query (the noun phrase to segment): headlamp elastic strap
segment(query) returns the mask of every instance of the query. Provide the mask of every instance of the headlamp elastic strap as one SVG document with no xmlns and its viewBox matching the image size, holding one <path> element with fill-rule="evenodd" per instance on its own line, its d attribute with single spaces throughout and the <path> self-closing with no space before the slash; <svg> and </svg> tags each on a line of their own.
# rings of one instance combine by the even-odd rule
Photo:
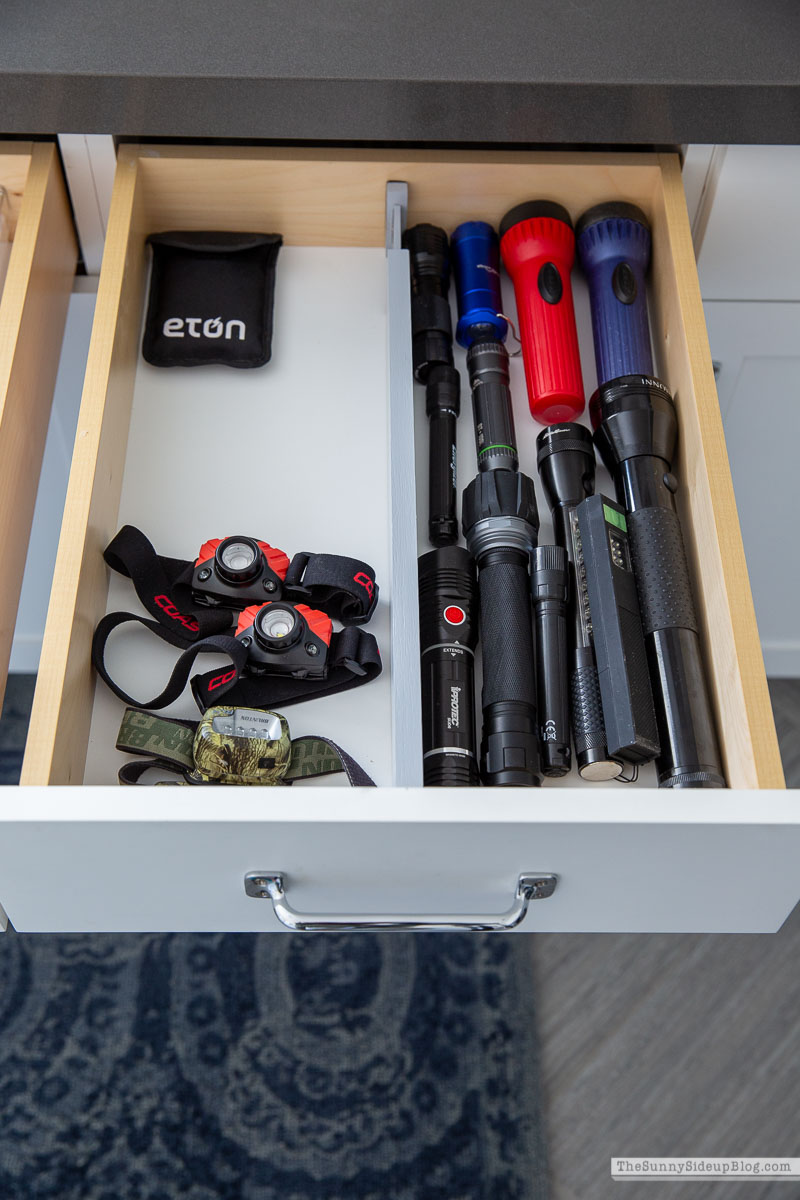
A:
<svg viewBox="0 0 800 1200">
<path fill-rule="evenodd" d="M 107 614 L 98 624 L 92 643 L 92 662 L 99 675 L 114 693 L 127 704 L 148 709 L 163 708 L 179 698 L 185 687 L 196 657 L 204 653 L 223 654 L 231 660 L 231 667 L 211 671 L 192 679 L 192 690 L 201 712 L 220 702 L 224 695 L 226 704 L 256 708 L 286 705 L 349 689 L 377 678 L 382 668 L 377 642 L 372 635 L 357 627 L 350 627 L 332 635 L 329 654 L 329 668 L 325 678 L 298 679 L 274 675 L 248 676 L 243 674 L 248 657 L 247 648 L 238 639 L 226 634 L 215 634 L 187 647 L 181 636 L 153 621 L 125 612 Z M 140 701 L 126 693 L 110 676 L 105 663 L 105 646 L 112 632 L 121 625 L 130 622 L 140 623 L 162 640 L 183 650 L 164 689 L 152 700 Z"/>
<path fill-rule="evenodd" d="M 196 603 L 191 592 L 194 562 L 158 555 L 147 537 L 135 527 L 125 524 L 104 550 L 104 559 L 111 569 L 131 579 L 140 601 L 161 626 L 175 634 L 186 647 L 210 635 L 226 631 L 232 624 L 232 610 L 226 607 L 210 608 Z M 363 625 L 371 618 L 378 600 L 378 589 L 372 567 L 362 561 L 343 556 L 302 552 L 292 559 L 281 589 L 283 598 L 319 608 L 346 625 Z"/>
<path fill-rule="evenodd" d="M 127 763 L 120 768 L 118 776 L 121 785 L 139 784 L 146 772 L 154 767 L 182 775 L 182 782 L 197 784 L 198 780 L 191 777 L 195 769 L 193 748 L 197 723 L 159 716 L 136 709 L 126 708 L 115 744 L 118 750 L 142 756 L 142 761 Z M 304 736 L 291 741 L 291 759 L 280 783 L 289 784 L 300 778 L 315 778 L 344 771 L 351 786 L 375 786 L 374 782 L 354 759 L 330 739 L 319 736 Z"/>
</svg>

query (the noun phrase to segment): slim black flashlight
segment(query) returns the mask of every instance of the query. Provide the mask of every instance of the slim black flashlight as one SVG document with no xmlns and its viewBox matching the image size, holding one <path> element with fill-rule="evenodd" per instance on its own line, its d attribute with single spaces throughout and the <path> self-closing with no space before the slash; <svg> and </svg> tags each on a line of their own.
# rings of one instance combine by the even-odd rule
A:
<svg viewBox="0 0 800 1200">
<path fill-rule="evenodd" d="M 576 513 L 578 505 L 594 492 L 595 456 L 590 430 L 572 422 L 549 425 L 537 437 L 537 460 L 540 477 L 552 514 L 555 540 L 566 552 L 569 564 L 571 625 L 569 641 L 570 699 L 576 762 L 581 777 L 590 781 L 607 781 L 619 777 L 625 768 L 620 762 L 610 757 L 607 746 L 588 597 L 580 555 L 580 543 Z"/>
</svg>

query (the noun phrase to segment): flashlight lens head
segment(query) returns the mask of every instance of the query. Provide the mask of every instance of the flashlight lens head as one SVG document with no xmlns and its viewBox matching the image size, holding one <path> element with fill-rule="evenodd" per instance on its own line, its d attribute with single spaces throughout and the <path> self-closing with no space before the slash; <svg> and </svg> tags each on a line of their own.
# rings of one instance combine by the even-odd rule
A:
<svg viewBox="0 0 800 1200">
<path fill-rule="evenodd" d="M 547 426 L 537 437 L 537 464 L 541 481 L 551 510 L 564 506 L 574 506 L 594 492 L 595 468 L 595 455 L 591 432 L 585 426 L 574 423 L 561 423 Z"/>
<path fill-rule="evenodd" d="M 665 384 L 652 376 L 628 375 L 610 381 L 602 385 L 590 399 L 590 414 L 595 433 L 595 443 L 603 461 L 612 474 L 621 462 L 640 456 L 654 456 L 663 460 L 669 469 L 674 454 L 677 435 L 677 415 L 672 397 Z"/>
<path fill-rule="evenodd" d="M 261 569 L 262 552 L 256 542 L 252 539 L 240 536 L 236 536 L 223 539 L 215 553 L 215 566 L 222 578 L 231 583 L 246 583 L 258 575 Z"/>
<path fill-rule="evenodd" d="M 599 204 L 591 208 L 581 216 L 576 226 L 576 239 L 580 239 L 583 233 L 590 227 L 601 223 L 622 220 L 635 222 L 643 227 L 649 234 L 650 226 L 646 216 L 638 206 L 627 202 L 609 202 Z"/>
<path fill-rule="evenodd" d="M 253 628 L 257 641 L 270 650 L 283 650 L 296 642 L 302 631 L 302 623 L 294 609 L 290 606 L 277 603 L 263 605 L 256 615 Z"/>
<path fill-rule="evenodd" d="M 509 210 L 502 219 L 499 229 L 499 236 L 501 240 L 512 227 L 520 222 L 540 218 L 546 218 L 560 221 L 572 228 L 572 222 L 568 212 L 563 206 L 554 202 L 542 200 L 524 202 Z"/>
</svg>

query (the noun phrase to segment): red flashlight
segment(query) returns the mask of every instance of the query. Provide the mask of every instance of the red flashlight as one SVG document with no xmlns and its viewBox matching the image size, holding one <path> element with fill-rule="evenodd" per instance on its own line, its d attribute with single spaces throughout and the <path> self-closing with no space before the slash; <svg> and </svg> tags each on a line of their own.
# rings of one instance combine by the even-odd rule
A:
<svg viewBox="0 0 800 1200">
<path fill-rule="evenodd" d="M 584 395 L 570 277 L 575 251 L 575 237 L 569 214 L 561 205 L 547 201 L 529 201 L 516 206 L 507 213 L 500 224 L 500 246 L 503 262 L 514 284 L 522 352 L 531 413 L 536 420 L 544 424 L 573 421 L 584 409 Z"/>
</svg>

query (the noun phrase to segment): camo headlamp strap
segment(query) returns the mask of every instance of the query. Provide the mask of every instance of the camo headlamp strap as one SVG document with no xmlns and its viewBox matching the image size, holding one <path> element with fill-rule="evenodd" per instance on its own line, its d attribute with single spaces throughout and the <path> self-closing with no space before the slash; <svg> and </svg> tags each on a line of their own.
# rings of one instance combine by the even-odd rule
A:
<svg viewBox="0 0 800 1200">
<path fill-rule="evenodd" d="M 234 711 L 230 710 L 211 710 L 200 723 L 163 717 L 129 707 L 124 713 L 115 747 L 124 752 L 143 756 L 143 761 L 127 763 L 118 772 L 119 784 L 132 785 L 139 783 L 146 772 L 154 767 L 181 775 L 180 782 L 197 785 L 229 781 L 209 777 L 198 771 L 195 750 L 198 728 L 208 721 L 214 711 Z M 375 786 L 374 782 L 354 759 L 330 739 L 318 736 L 304 736 L 288 742 L 288 725 L 286 735 L 267 766 L 253 773 L 262 777 L 248 780 L 262 785 L 289 784 L 300 778 L 313 778 L 344 771 L 351 786 Z M 239 777 L 241 764 L 236 764 L 235 749 L 230 757 L 230 773 Z M 249 743 L 242 738 L 242 756 L 246 758 Z M 229 743 L 232 739 L 221 737 L 221 743 Z"/>
</svg>

